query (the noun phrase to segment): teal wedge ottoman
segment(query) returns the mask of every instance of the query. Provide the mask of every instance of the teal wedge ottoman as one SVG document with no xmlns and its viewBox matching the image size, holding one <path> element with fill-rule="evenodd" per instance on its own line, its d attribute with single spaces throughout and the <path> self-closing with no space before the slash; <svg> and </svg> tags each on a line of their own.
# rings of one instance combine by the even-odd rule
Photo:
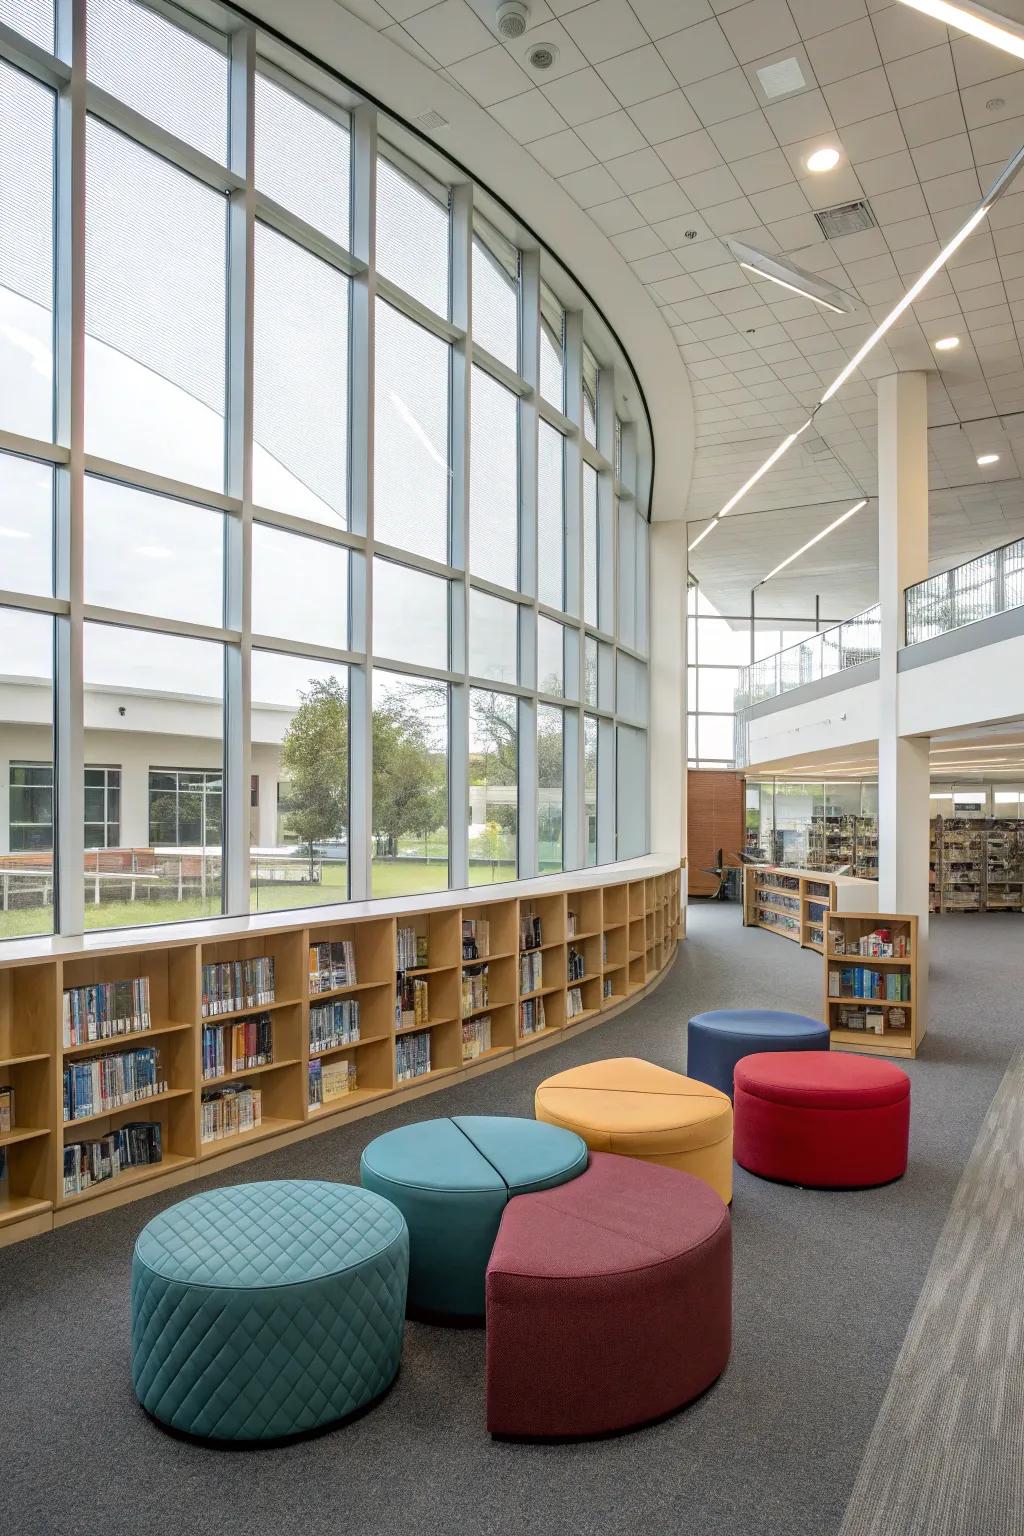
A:
<svg viewBox="0 0 1024 1536">
<path fill-rule="evenodd" d="M 152 1220 L 139 1234 L 133 1255 L 131 1288 L 133 1385 L 144 1410 L 171 1429 L 206 1439 L 238 1443 L 272 1441 L 319 1429 L 369 1405 L 389 1387 L 398 1371 L 404 1328 L 409 1246 L 406 1224 L 397 1207 L 365 1189 L 329 1182 L 281 1181 L 220 1188 L 175 1204 Z"/>
<path fill-rule="evenodd" d="M 561 1185 L 582 1173 L 588 1165 L 587 1145 L 575 1133 L 532 1120 L 509 1117 L 460 1116 L 411 1124 L 384 1134 L 367 1145 L 361 1160 L 362 1185 L 393 1202 L 403 1212 L 410 1234 L 409 1312 L 441 1318 L 480 1318 L 484 1315 L 486 1270 L 504 1209 L 512 1197 Z"/>
</svg>

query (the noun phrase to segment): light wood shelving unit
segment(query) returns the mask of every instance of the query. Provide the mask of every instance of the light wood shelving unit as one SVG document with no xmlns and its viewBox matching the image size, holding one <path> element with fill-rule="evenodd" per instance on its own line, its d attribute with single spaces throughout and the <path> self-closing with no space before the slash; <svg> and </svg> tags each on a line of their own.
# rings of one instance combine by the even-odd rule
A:
<svg viewBox="0 0 1024 1536">
<path fill-rule="evenodd" d="M 607 1018 L 656 984 L 673 958 L 682 926 L 678 869 L 612 884 L 578 885 L 503 898 L 489 891 L 462 904 L 431 907 L 420 897 L 404 912 L 351 917 L 309 913 L 306 927 L 292 913 L 240 937 L 208 935 L 189 939 L 187 925 L 154 932 L 152 943 L 136 931 L 127 944 L 116 935 L 89 935 L 78 949 L 61 940 L 47 959 L 0 954 L 0 1083 L 15 1088 L 15 1128 L 0 1140 L 7 1159 L 6 1193 L 0 1199 L 0 1246 L 178 1184 L 511 1061 Z M 64 1064 L 146 1045 L 156 1046 L 166 1091 L 85 1120 L 62 1121 Z M 65 1049 L 62 1019 L 64 989 L 148 977 L 152 1028 Z M 155 1165 L 130 1168 L 77 1194 L 63 1194 L 63 1147 L 67 1142 L 93 1140 L 130 1120 L 159 1120 L 164 1157 Z M 202 966 L 212 963 L 270 956 L 274 959 L 275 1000 L 267 1005 L 202 1019 Z M 271 1017 L 273 1061 L 258 1067 L 203 1079 L 202 1027 L 262 1014 Z M 216 1142 L 201 1140 L 202 1094 L 249 1083 L 262 1092 L 262 1124 Z M 545 1029 L 532 1035 L 520 1034 L 519 943 L 521 910 L 540 916 Z M 400 1023 L 397 986 L 397 929 L 405 927 L 426 938 L 427 961 L 411 971 L 429 984 L 427 1022 Z M 359 1000 L 359 1040 L 310 1053 L 310 1006 L 346 997 Z M 491 1048 L 464 1060 L 462 976 L 486 966 L 488 989 Z M 310 993 L 309 945 L 348 940 L 354 946 L 356 981 L 348 986 Z M 310 1057 L 355 1061 L 355 1090 L 322 1105 L 309 1105 Z M 396 1042 L 425 1030 L 431 1036 L 430 1072 L 400 1083 L 396 1079 Z M 462 957 L 462 921 L 472 917 L 489 922 L 489 953 L 474 961 Z M 569 945 L 585 959 L 582 980 L 568 981 Z M 567 1012 L 569 987 L 578 987 L 584 1008 L 573 1017 Z"/>
<path fill-rule="evenodd" d="M 877 883 L 864 879 L 784 866 L 748 865 L 743 868 L 743 920 L 745 926 L 759 927 L 819 953 L 824 953 L 825 923 L 830 912 L 856 906 L 867 906 L 877 902 Z"/>
<path fill-rule="evenodd" d="M 909 1058 L 915 1057 L 926 1025 L 918 1005 L 918 929 L 916 916 L 869 913 L 833 913 L 828 917 L 826 950 L 824 960 L 824 1017 L 829 1026 L 831 1049 Z M 909 978 L 909 999 L 865 998 L 843 984 L 843 974 L 851 971 Z M 896 945 L 903 939 L 906 955 L 869 955 L 860 953 L 859 942 L 879 930 L 889 930 Z M 880 1019 L 881 1031 L 849 1027 L 844 1017 L 852 1011 Z"/>
</svg>

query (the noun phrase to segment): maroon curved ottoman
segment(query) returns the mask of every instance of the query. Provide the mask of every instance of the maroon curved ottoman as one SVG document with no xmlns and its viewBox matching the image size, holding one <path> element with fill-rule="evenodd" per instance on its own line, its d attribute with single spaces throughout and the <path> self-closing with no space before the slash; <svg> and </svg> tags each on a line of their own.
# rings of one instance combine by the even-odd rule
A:
<svg viewBox="0 0 1024 1536">
<path fill-rule="evenodd" d="M 890 1062 L 865 1056 L 827 1052 L 767 1052 L 749 1056 L 736 1063 L 734 1085 L 734 1157 L 742 1167 L 760 1176 L 805 1187 L 858 1189 L 881 1185 L 902 1177 L 907 1165 L 910 1115 L 910 1080 L 906 1073 Z"/>
<path fill-rule="evenodd" d="M 592 1152 L 587 1172 L 564 1186 L 511 1199 L 506 1207 L 486 1275 L 486 1376 L 487 1426 L 492 1434 L 519 1438 L 591 1436 L 630 1428 L 675 1411 L 702 1393 L 722 1373 L 730 1353 L 732 1305 L 731 1229 L 728 1208 L 704 1181 L 681 1171 L 620 1156 Z"/>
</svg>

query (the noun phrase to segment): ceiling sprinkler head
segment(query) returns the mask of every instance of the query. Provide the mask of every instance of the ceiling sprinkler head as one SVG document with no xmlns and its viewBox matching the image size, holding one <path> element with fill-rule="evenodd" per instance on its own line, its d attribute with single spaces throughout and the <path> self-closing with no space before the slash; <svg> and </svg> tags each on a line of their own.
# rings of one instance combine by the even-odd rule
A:
<svg viewBox="0 0 1024 1536">
<path fill-rule="evenodd" d="M 497 7 L 496 17 L 498 34 L 508 42 L 519 38 L 527 31 L 529 12 L 529 8 L 524 0 L 501 0 Z"/>
</svg>

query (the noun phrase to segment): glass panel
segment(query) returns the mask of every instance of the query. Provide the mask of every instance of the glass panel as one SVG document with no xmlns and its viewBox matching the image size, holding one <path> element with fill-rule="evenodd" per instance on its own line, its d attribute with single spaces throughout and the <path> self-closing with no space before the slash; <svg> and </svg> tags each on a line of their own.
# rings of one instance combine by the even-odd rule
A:
<svg viewBox="0 0 1024 1536">
<path fill-rule="evenodd" d="M 624 859 L 640 856 L 647 851 L 647 740 L 645 732 L 621 724 L 617 729 L 617 858 Z"/>
<path fill-rule="evenodd" d="M 0 319 L 0 427 L 27 436 L 48 440 L 53 437 L 53 227 L 55 100 L 53 91 L 0 61 Z"/>
<path fill-rule="evenodd" d="M 120 845 L 120 794 L 121 772 L 120 768 L 86 766 L 84 778 L 85 828 L 85 848 L 89 850 L 115 848 Z"/>
<path fill-rule="evenodd" d="M 86 445 L 88 452 L 209 488 L 224 489 L 226 198 L 91 117 L 87 134 L 86 319 Z"/>
<path fill-rule="evenodd" d="M 348 648 L 348 603 L 349 551 L 344 547 L 254 522 L 252 540 L 252 626 L 254 632 L 343 650 Z"/>
<path fill-rule="evenodd" d="M 477 589 L 470 589 L 469 673 L 473 676 L 488 678 L 501 682 L 514 683 L 518 681 L 518 605 L 498 598 Z"/>
<path fill-rule="evenodd" d="M 4 686 L 5 703 L 0 715 L 0 764 L 6 779 L 7 813 L 0 813 L 0 937 L 5 938 L 53 932 L 54 920 L 53 817 L 52 769 L 53 751 L 53 681 L 54 621 L 50 616 L 0 607 L 0 651 L 3 673 L 13 686 Z"/>
<path fill-rule="evenodd" d="M 216 47 L 136 0 L 87 0 L 87 66 L 90 80 L 159 126 L 221 163 L 226 163 L 228 147 L 228 75 L 226 43 Z"/>
<path fill-rule="evenodd" d="M 737 668 L 718 668 L 700 667 L 700 710 L 721 711 L 732 711 L 741 670 Z"/>
<path fill-rule="evenodd" d="M 584 563 L 583 616 L 586 623 L 597 626 L 599 620 L 598 609 L 598 515 L 597 473 L 590 465 L 583 465 L 583 549 Z"/>
<path fill-rule="evenodd" d="M 54 0 L 0 0 L 0 21 L 52 54 L 54 47 Z"/>
<path fill-rule="evenodd" d="M 584 343 L 583 354 L 582 382 L 583 386 L 583 430 L 585 439 L 595 447 L 597 443 L 599 366 L 596 359 L 588 346 Z"/>
<path fill-rule="evenodd" d="M 10 590 L 37 595 L 53 595 L 53 470 L 49 465 L 0 453 L 0 585 Z"/>
<path fill-rule="evenodd" d="M 348 126 L 259 71 L 255 81 L 255 180 L 257 189 L 341 245 L 348 247 L 350 222 L 351 142 Z"/>
<path fill-rule="evenodd" d="M 470 524 L 470 567 L 472 574 L 512 589 L 518 588 L 518 403 L 515 396 L 476 366 L 472 370 Z"/>
<path fill-rule="evenodd" d="M 540 421 L 538 428 L 538 593 L 539 601 L 553 608 L 564 609 L 565 600 L 564 437 L 544 421 Z"/>
<path fill-rule="evenodd" d="M 438 669 L 447 669 L 449 662 L 448 626 L 448 582 L 443 578 L 376 557 L 373 563 L 374 600 L 373 605 L 373 649 L 376 655 L 415 663 Z"/>
<path fill-rule="evenodd" d="M 372 891 L 374 896 L 395 896 L 447 888 L 448 881 L 448 789 L 449 689 L 445 683 L 422 681 L 379 670 L 373 672 L 373 844 Z"/>
<path fill-rule="evenodd" d="M 470 689 L 469 794 L 469 884 L 474 885 L 514 879 L 516 875 L 518 812 L 518 707 L 516 698 L 502 693 Z"/>
<path fill-rule="evenodd" d="M 544 873 L 561 869 L 563 861 L 563 711 L 558 707 L 541 704 L 537 707 L 538 803 L 538 871 Z"/>
<path fill-rule="evenodd" d="M 699 755 L 702 760 L 713 760 L 731 761 L 734 753 L 734 717 L 730 715 L 721 716 L 700 714 L 698 725 L 698 739 Z"/>
<path fill-rule="evenodd" d="M 615 710 L 615 650 L 610 644 L 600 641 L 599 648 L 598 677 L 598 704 L 601 709 L 610 712 Z"/>
<path fill-rule="evenodd" d="M 214 916 L 222 910 L 224 647 L 218 643 L 86 622 L 84 635 L 85 745 L 87 761 L 122 760 L 127 781 L 120 813 L 120 845 L 87 853 L 85 863 L 86 928 L 109 928 Z"/>
<path fill-rule="evenodd" d="M 584 715 L 584 799 L 586 823 L 586 846 L 585 861 L 588 866 L 597 864 L 598 810 L 598 722 L 595 716 Z"/>
<path fill-rule="evenodd" d="M 564 695 L 564 631 L 562 625 L 542 615 L 537 616 L 537 684 L 539 692 L 558 697 Z"/>
<path fill-rule="evenodd" d="M 564 411 L 565 384 L 564 379 L 564 342 L 565 316 L 562 306 L 550 289 L 542 282 L 541 289 L 540 382 L 540 392 L 544 399 L 560 411 Z"/>
<path fill-rule="evenodd" d="M 645 722 L 647 718 L 647 667 L 623 651 L 618 651 L 617 656 L 617 711 L 634 721 Z"/>
<path fill-rule="evenodd" d="M 697 639 L 699 654 L 695 659 L 704 664 L 746 665 L 750 659 L 749 623 L 739 623 L 735 626 L 724 619 L 702 617 L 697 620 Z"/>
<path fill-rule="evenodd" d="M 636 604 L 637 612 L 635 648 L 643 655 L 649 655 L 649 571 L 650 555 L 649 550 L 650 526 L 645 517 L 636 514 L 637 557 L 636 568 Z"/>
<path fill-rule="evenodd" d="M 697 752 L 696 747 L 696 715 L 691 713 L 687 717 L 687 753 L 690 767 L 695 765 Z"/>
<path fill-rule="evenodd" d="M 442 562 L 448 560 L 450 347 L 385 303 L 376 304 L 376 414 L 374 444 L 374 531 L 377 542 L 388 543 Z"/>
<path fill-rule="evenodd" d="M 348 524 L 348 398 L 350 282 L 341 272 L 259 222 L 255 231 L 253 494 L 256 503 L 345 528 Z"/>
<path fill-rule="evenodd" d="M 255 912 L 343 901 L 348 898 L 349 765 L 349 679 L 347 666 L 255 649 L 252 656 L 251 771 L 256 793 L 250 811 L 250 907 Z"/>
<path fill-rule="evenodd" d="M 447 203 L 441 203 L 421 186 L 403 174 L 392 162 L 381 155 L 377 161 L 377 211 L 376 252 L 378 272 L 433 311 L 447 318 L 449 314 L 449 216 Z"/>
<path fill-rule="evenodd" d="M 618 602 L 618 637 L 626 645 L 636 649 L 636 591 L 637 577 L 636 562 L 637 518 L 631 506 L 620 503 L 618 523 L 619 571 Z"/>
<path fill-rule="evenodd" d="M 519 266 L 519 253 L 510 243 L 480 220 L 476 220 L 472 251 L 473 341 L 514 370 L 518 370 Z"/>
<path fill-rule="evenodd" d="M 224 515 L 192 504 L 144 492 L 127 485 L 88 476 L 85 482 L 84 590 L 86 603 L 218 626 L 223 623 L 224 561 Z"/>
<path fill-rule="evenodd" d="M 599 656 L 598 640 L 588 634 L 585 638 L 584 663 L 584 703 L 597 706 L 599 702 L 599 682 L 598 678 Z"/>
</svg>

